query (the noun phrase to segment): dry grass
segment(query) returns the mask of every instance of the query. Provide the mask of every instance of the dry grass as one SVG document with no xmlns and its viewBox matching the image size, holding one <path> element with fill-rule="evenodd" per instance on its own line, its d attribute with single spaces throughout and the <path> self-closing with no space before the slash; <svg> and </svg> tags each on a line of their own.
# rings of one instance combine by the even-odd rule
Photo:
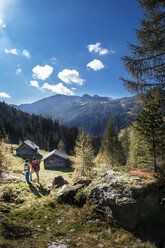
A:
<svg viewBox="0 0 165 248">
<path fill-rule="evenodd" d="M 91 248 L 95 247 L 112 248 L 110 247 L 123 248 L 127 247 L 152 248 L 156 246 L 147 243 L 143 243 L 129 232 L 110 225 L 102 212 L 93 205 L 87 204 L 80 208 L 74 206 L 57 204 L 56 197 L 56 190 L 53 194 L 49 194 L 54 176 L 61 173 L 69 178 L 72 172 L 62 171 L 64 172 L 49 171 L 45 171 L 42 163 L 41 165 L 40 178 L 41 184 L 36 184 L 36 174 L 32 175 L 34 180 L 31 185 L 26 184 L 23 172 L 23 160 L 14 155 L 15 147 L 11 149 L 11 145 L 4 146 L 5 156 L 5 162 L 10 174 L 14 176 L 2 182 L 1 186 L 0 203 L 0 248 L 39 248 L 37 247 L 44 248 L 53 242 L 59 242 L 61 239 L 63 243 L 68 244 L 70 248 L 78 247 L 83 248 Z M 8 202 L 5 201 L 3 197 L 5 190 L 8 195 Z"/>
</svg>

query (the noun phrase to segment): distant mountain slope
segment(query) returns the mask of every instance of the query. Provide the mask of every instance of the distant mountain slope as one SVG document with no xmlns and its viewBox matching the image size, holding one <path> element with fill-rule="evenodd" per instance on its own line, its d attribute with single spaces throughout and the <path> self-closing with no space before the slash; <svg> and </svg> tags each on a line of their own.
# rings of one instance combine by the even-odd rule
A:
<svg viewBox="0 0 165 248">
<path fill-rule="evenodd" d="M 58 120 L 60 124 L 68 125 L 68 127 L 75 126 L 80 127 L 78 128 L 84 127 L 85 131 L 90 134 L 95 135 L 102 135 L 106 125 L 107 121 L 111 118 L 115 121 L 118 131 L 126 126 L 126 119 L 134 121 L 136 114 L 140 112 L 142 106 L 136 102 L 136 97 L 127 97 L 118 99 L 114 99 L 107 97 L 101 97 L 96 95 L 92 97 L 86 94 L 81 97 L 79 96 L 75 96 L 55 95 L 38 101 L 31 104 L 23 104 L 19 106 L 15 106 L 16 108 L 28 113 L 33 114 L 31 113 L 40 114 L 45 117 L 49 117 L 54 120 Z"/>
</svg>

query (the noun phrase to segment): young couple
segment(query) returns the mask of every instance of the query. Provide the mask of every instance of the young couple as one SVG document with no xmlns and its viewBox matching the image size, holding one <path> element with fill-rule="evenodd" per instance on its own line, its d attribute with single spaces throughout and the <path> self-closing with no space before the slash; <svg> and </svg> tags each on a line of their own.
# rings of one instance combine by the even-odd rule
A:
<svg viewBox="0 0 165 248">
<path fill-rule="evenodd" d="M 25 160 L 24 169 L 25 173 L 26 171 L 25 176 L 25 178 L 28 184 L 29 182 L 29 175 L 30 177 L 30 181 L 32 181 L 32 173 L 34 173 L 35 172 L 37 176 L 37 183 L 39 183 L 39 177 L 40 163 L 38 159 L 37 161 L 35 157 L 34 157 L 31 166 L 28 159 Z"/>
</svg>

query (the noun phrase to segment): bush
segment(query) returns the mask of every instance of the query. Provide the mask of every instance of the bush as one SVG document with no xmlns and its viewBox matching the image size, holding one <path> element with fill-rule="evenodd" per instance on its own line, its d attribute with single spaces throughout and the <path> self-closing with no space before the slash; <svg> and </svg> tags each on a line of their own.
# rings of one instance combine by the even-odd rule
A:
<svg viewBox="0 0 165 248">
<path fill-rule="evenodd" d="M 75 202 L 79 205 L 77 206 L 81 206 L 80 207 L 84 205 L 86 201 L 86 195 L 84 193 L 85 188 L 86 190 L 86 186 L 82 187 L 84 188 L 79 189 L 75 196 L 74 197 Z"/>
</svg>

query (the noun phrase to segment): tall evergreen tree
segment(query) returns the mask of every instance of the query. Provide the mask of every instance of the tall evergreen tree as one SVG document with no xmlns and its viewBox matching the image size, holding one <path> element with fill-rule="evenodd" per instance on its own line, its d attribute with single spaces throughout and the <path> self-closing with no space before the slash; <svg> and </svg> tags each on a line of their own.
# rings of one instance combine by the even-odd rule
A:
<svg viewBox="0 0 165 248">
<path fill-rule="evenodd" d="M 144 11 L 144 18 L 141 20 L 139 29 L 136 29 L 137 45 L 131 44 L 129 42 L 129 47 L 132 55 L 122 57 L 126 70 L 133 76 L 133 80 L 122 79 L 127 89 L 132 92 L 146 91 L 152 88 L 165 88 L 165 0 L 137 0 L 140 6 Z"/>
<path fill-rule="evenodd" d="M 157 172 L 157 158 L 160 154 L 160 151 L 163 151 L 162 146 L 163 143 L 162 140 L 164 136 L 163 133 L 163 117 L 160 111 L 160 101 L 159 101 L 150 93 L 148 93 L 145 101 L 145 105 L 143 110 L 142 110 L 141 114 L 138 115 L 136 119 L 136 128 L 140 134 L 147 142 L 148 143 L 150 152 L 153 159 L 154 171 Z"/>
<path fill-rule="evenodd" d="M 62 139 L 61 139 L 58 144 L 57 148 L 62 151 L 65 152 L 66 152 L 66 148 L 64 143 Z"/>
<path fill-rule="evenodd" d="M 120 132 L 120 139 L 123 150 L 125 157 L 127 163 L 127 161 L 129 156 L 130 144 L 130 130 L 127 125 L 126 128 Z"/>
<path fill-rule="evenodd" d="M 148 168 L 146 169 L 152 168 L 153 165 L 152 160 L 151 154 L 149 150 L 149 145 L 146 140 L 144 140 L 137 130 L 133 127 L 131 128 L 130 137 L 130 147 L 128 159 L 127 164 L 130 168 Z"/>
<path fill-rule="evenodd" d="M 75 150 L 75 177 L 78 176 L 84 176 L 93 177 L 94 173 L 93 171 L 94 167 L 94 161 L 93 163 L 94 157 L 94 151 L 90 138 L 87 136 L 86 136 L 84 131 L 82 131 L 78 136 L 76 141 Z"/>
<path fill-rule="evenodd" d="M 117 165 L 121 165 L 124 161 L 124 157 L 121 144 L 118 139 L 118 135 L 116 129 L 116 128 L 112 120 L 111 120 L 109 121 L 108 122 L 107 127 L 104 133 L 103 137 L 100 151 L 107 164 L 112 166 L 113 167 Z"/>
</svg>

